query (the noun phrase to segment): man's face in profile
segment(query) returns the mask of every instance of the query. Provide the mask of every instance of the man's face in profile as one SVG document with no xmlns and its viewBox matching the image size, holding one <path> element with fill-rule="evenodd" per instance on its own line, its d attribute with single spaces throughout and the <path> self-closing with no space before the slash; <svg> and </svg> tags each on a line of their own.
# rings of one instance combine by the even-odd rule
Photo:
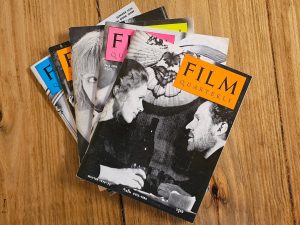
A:
<svg viewBox="0 0 300 225">
<path fill-rule="evenodd" d="M 208 150 L 214 146 L 216 146 L 215 145 L 217 141 L 215 137 L 215 130 L 216 128 L 212 120 L 210 109 L 213 103 L 206 101 L 198 107 L 193 119 L 185 128 L 190 130 L 189 135 L 187 150 L 192 151 L 197 150 L 195 151 L 202 152 Z"/>
</svg>

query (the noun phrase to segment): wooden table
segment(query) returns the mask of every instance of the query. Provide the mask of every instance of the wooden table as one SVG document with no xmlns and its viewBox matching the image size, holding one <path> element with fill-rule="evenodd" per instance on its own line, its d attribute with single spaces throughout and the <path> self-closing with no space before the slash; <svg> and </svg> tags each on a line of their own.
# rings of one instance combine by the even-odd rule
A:
<svg viewBox="0 0 300 225">
<path fill-rule="evenodd" d="M 200 0 L 164 0 L 135 0 L 142 12 L 164 5 L 170 18 L 181 17 L 194 17 L 196 33 L 230 37 L 230 43 L 228 65 L 237 69 L 253 75 L 253 80 L 229 139 L 210 184 L 210 191 L 206 194 L 194 224 L 256 224 L 271 225 L 300 224 L 300 88 L 300 0 Z M 99 1 L 101 9 L 97 9 L 97 0 L 2 0 L 0 6 L 1 49 L 0 60 L 0 225 L 39 224 L 63 225 L 140 224 L 190 224 L 135 200 L 104 192 L 100 193 L 96 186 L 82 181 L 75 177 L 78 165 L 76 144 L 58 116 L 28 67 L 48 54 L 48 47 L 67 40 L 69 26 L 94 25 L 101 18 L 105 18 L 129 2 L 128 0 Z"/>
</svg>

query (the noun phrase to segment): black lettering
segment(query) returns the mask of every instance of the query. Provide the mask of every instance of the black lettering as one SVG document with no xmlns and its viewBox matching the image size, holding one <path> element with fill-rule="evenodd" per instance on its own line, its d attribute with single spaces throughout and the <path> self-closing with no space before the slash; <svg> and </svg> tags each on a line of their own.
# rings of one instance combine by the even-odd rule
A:
<svg viewBox="0 0 300 225">
<path fill-rule="evenodd" d="M 131 41 L 131 37 L 132 36 L 128 35 L 128 42 L 127 49 L 128 49 Z"/>
<path fill-rule="evenodd" d="M 232 88 L 232 92 L 231 93 L 233 96 L 237 85 L 237 81 L 229 87 L 228 86 L 227 77 L 226 77 L 218 89 L 221 90 L 221 88 L 223 85 L 224 83 L 225 85 L 225 91 L 227 91 L 231 88 Z"/>
<path fill-rule="evenodd" d="M 71 67 L 71 60 L 70 53 L 72 52 L 69 52 L 65 54 L 64 55 L 68 65 L 68 67 Z"/>
<path fill-rule="evenodd" d="M 190 65 L 196 66 L 197 65 L 189 62 L 188 63 L 188 64 L 185 71 L 183 75 L 185 75 L 185 77 L 188 71 L 192 71 L 192 72 L 195 70 L 190 69 Z"/>
<path fill-rule="evenodd" d="M 202 66 L 201 69 L 200 69 L 198 77 L 197 76 L 197 80 L 198 82 L 200 78 L 204 69 Z"/>
<path fill-rule="evenodd" d="M 210 71 L 205 83 L 206 84 L 212 87 L 215 85 L 210 84 L 209 81 L 212 75 L 213 71 Z"/>
<path fill-rule="evenodd" d="M 53 69 L 49 70 L 46 69 L 52 66 L 50 65 L 49 65 L 44 68 L 43 69 L 50 81 L 51 80 L 53 79 L 51 75 L 51 72 L 54 72 Z"/>
<path fill-rule="evenodd" d="M 117 39 L 117 36 L 123 36 L 123 34 L 121 34 L 115 33 L 114 35 L 113 48 L 117 47 L 116 46 L 117 41 L 118 42 L 122 42 L 122 40 L 121 39 Z"/>
</svg>

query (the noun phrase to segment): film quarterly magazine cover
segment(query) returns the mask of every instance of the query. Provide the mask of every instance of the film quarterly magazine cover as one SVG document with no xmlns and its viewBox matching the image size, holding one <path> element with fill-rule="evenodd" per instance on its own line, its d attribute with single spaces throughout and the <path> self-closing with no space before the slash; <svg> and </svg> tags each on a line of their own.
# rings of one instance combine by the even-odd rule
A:
<svg viewBox="0 0 300 225">
<path fill-rule="evenodd" d="M 148 33 L 141 31 L 136 31 L 130 42 L 127 55 L 124 60 L 107 101 L 100 114 L 98 122 L 77 174 L 81 178 L 105 187 L 161 209 L 183 219 L 193 222 L 216 164 L 224 146 L 251 79 L 249 75 L 232 69 L 212 60 L 218 58 L 215 51 L 203 51 L 196 53 L 160 39 Z M 214 49 L 222 48 L 217 41 Z M 214 48 L 213 42 L 209 47 Z"/>
<path fill-rule="evenodd" d="M 96 82 L 98 79 L 100 73 L 99 66 L 99 62 L 103 39 L 103 32 L 104 26 L 90 26 L 86 27 L 74 27 L 69 29 L 70 41 L 72 45 L 72 58 L 73 80 L 73 84 L 76 102 L 75 107 L 76 122 L 78 133 L 78 146 L 80 158 L 82 157 L 90 140 L 91 128 L 94 106 L 94 95 L 96 87 Z M 153 15 L 159 18 L 165 18 L 164 8 L 160 6 L 160 8 L 141 14 L 137 17 L 132 18 L 132 21 L 140 21 L 144 19 L 153 19 Z"/>
<path fill-rule="evenodd" d="M 51 59 L 50 56 L 47 56 L 42 59 L 31 66 L 31 69 L 38 81 L 46 92 L 46 94 L 65 124 L 68 129 L 76 141 L 77 140 L 76 127 L 74 119 L 72 113 L 65 95 L 60 84 Z"/>
</svg>

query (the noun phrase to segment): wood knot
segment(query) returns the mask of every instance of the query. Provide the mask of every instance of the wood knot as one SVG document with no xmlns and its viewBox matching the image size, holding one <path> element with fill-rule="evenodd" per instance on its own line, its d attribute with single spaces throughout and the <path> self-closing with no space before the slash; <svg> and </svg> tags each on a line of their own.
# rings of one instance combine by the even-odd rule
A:
<svg viewBox="0 0 300 225">
<path fill-rule="evenodd" d="M 218 198 L 218 189 L 217 185 L 214 184 L 211 189 L 211 191 L 213 198 Z"/>
<path fill-rule="evenodd" d="M 227 190 L 225 186 L 219 185 L 217 183 L 213 183 L 211 186 L 210 190 L 212 198 L 215 202 L 220 202 L 224 204 L 228 203 L 227 202 L 227 198 L 228 196 L 227 194 Z"/>
</svg>

